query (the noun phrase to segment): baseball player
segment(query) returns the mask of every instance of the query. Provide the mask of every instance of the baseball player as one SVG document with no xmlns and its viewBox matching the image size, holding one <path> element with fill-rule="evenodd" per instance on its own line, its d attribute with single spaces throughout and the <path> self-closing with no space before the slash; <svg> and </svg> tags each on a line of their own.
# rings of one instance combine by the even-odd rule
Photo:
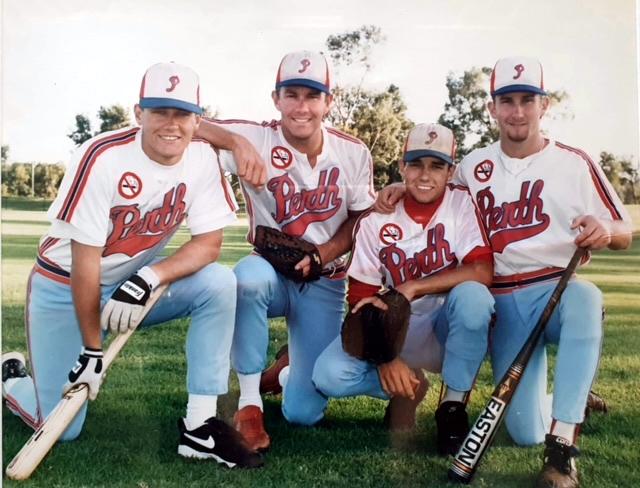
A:
<svg viewBox="0 0 640 488">
<path fill-rule="evenodd" d="M 324 56 L 316 52 L 300 51 L 285 55 L 278 68 L 272 99 L 281 116 L 280 120 L 262 124 L 239 120 L 202 122 L 198 134 L 207 139 L 210 127 L 218 125 L 243 135 L 250 140 L 266 162 L 266 185 L 262 190 L 243 185 L 250 225 L 248 239 L 252 243 L 257 224 L 263 225 L 306 240 L 317 246 L 324 271 L 320 279 L 301 285 L 281 275 L 261 256 L 252 254 L 242 259 L 234 269 L 238 282 L 238 302 L 231 363 L 239 375 L 240 397 L 235 418 L 236 426 L 254 449 L 265 450 L 270 446 L 270 438 L 264 429 L 261 393 L 283 391 L 282 412 L 289 422 L 311 426 L 322 418 L 328 399 L 316 390 L 311 380 L 312 369 L 318 355 L 338 335 L 342 319 L 345 290 L 344 255 L 351 248 L 351 232 L 357 216 L 374 202 L 371 154 L 361 141 L 322 124 L 332 102 L 329 66 Z M 277 365 L 271 372 L 271 384 L 260 380 L 266 361 L 269 338 L 268 318 L 286 316 L 289 335 L 289 352 L 281 351 Z M 220 158 L 225 169 L 236 173 L 236 162 L 224 152 Z M 295 266 L 306 276 L 309 272 L 311 261 L 306 257 Z"/>
<path fill-rule="evenodd" d="M 146 327 L 189 315 L 192 319 L 186 338 L 188 404 L 185 418 L 179 420 L 180 439 L 178 453 L 184 457 L 210 458 L 229 466 L 255 467 L 262 464 L 261 456 L 248 448 L 241 437 L 231 426 L 216 418 L 217 396 L 227 391 L 236 298 L 236 279 L 231 270 L 217 263 L 225 226 L 235 221 L 236 202 L 226 181 L 221 174 L 215 154 L 208 142 L 191 140 L 200 122 L 199 78 L 190 68 L 172 63 L 159 63 L 146 70 L 134 114 L 139 126 L 100 134 L 82 145 L 68 168 L 58 194 L 47 214 L 52 226 L 41 240 L 36 263 L 29 279 L 26 310 L 26 327 L 33 378 L 27 375 L 24 357 L 18 352 L 3 356 L 3 395 L 9 408 L 35 429 L 60 400 L 61 393 L 82 382 L 89 386 L 89 398 L 95 400 L 102 380 L 102 340 L 107 331 L 119 334 L 135 324 L 152 290 L 163 282 L 171 285 L 140 326 Z M 184 220 L 193 237 L 165 260 L 156 257 Z M 86 415 L 86 404 L 61 438 L 70 441 L 80 434 Z"/>
<path fill-rule="evenodd" d="M 499 381 L 533 328 L 576 245 L 592 251 L 608 248 L 615 250 L 628 248 L 632 239 L 630 218 L 620 200 L 598 165 L 583 151 L 545 137 L 540 131 L 540 121 L 550 104 L 543 83 L 542 65 L 536 59 L 516 57 L 501 59 L 495 64 L 491 77 L 489 112 L 498 125 L 501 134 L 498 142 L 474 151 L 463 159 L 456 174 L 457 182 L 468 186 L 477 203 L 494 251 L 495 277 L 492 289 L 496 302 L 497 320 L 492 339 L 491 356 L 495 380 Z M 596 375 L 602 340 L 602 294 L 592 283 L 574 278 L 568 285 L 546 328 L 543 341 L 533 355 L 510 406 L 506 419 L 508 431 L 517 444 L 528 445 L 545 442 L 544 465 L 537 482 L 539 487 L 576 487 L 579 483 L 575 460 L 579 453 L 576 444 L 586 405 L 593 399 L 590 389 Z M 547 368 L 545 344 L 558 344 L 552 397 L 547 394 Z"/>
<path fill-rule="evenodd" d="M 477 210 L 467 189 L 449 184 L 454 171 L 455 145 L 453 133 L 447 128 L 436 124 L 420 124 L 413 128 L 407 138 L 400 167 L 407 190 L 403 199 L 389 215 L 372 212 L 363 215 L 356 225 L 351 260 L 348 268 L 349 284 L 348 300 L 354 314 L 366 303 L 385 308 L 376 294 L 383 287 L 393 287 L 411 302 L 411 316 L 408 332 L 400 355 L 391 361 L 378 366 L 345 353 L 340 337 L 335 339 L 317 360 L 313 376 L 314 384 L 327 396 L 340 397 L 364 394 L 380 398 L 392 398 L 385 413 L 385 423 L 393 430 L 413 428 L 415 421 L 415 411 L 428 389 L 422 369 L 442 374 L 444 386 L 436 416 L 438 428 L 437 449 L 441 455 L 455 454 L 469 429 L 465 403 L 487 350 L 488 330 L 494 301 L 487 288 L 493 277 L 492 253 Z"/>
</svg>

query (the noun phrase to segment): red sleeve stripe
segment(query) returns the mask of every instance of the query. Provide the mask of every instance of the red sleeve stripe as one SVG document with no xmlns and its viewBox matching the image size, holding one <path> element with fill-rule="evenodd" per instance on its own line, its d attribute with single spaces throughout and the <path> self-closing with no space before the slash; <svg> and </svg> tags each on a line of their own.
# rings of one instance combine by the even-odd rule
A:
<svg viewBox="0 0 640 488">
<path fill-rule="evenodd" d="M 373 208 L 369 208 L 371 209 L 366 210 L 361 214 L 359 216 L 354 226 L 352 233 L 352 245 L 348 260 L 345 267 L 348 273 L 348 271 L 351 264 L 352 259 L 356 244 L 357 233 L 358 233 L 362 220 L 373 212 Z"/>
<path fill-rule="evenodd" d="M 613 220 L 622 220 L 622 216 L 616 207 L 614 202 L 608 190 L 606 185 L 603 181 L 599 172 L 598 172 L 592 159 L 582 150 L 565 145 L 556 141 L 556 146 L 560 148 L 574 153 L 581 157 L 587 164 L 591 175 L 592 180 L 601 199 L 609 211 Z"/>
<path fill-rule="evenodd" d="M 57 238 L 47 237 L 42 243 L 39 248 L 38 252 L 40 253 L 38 254 L 43 254 L 51 247 L 60 240 Z"/>
<path fill-rule="evenodd" d="M 246 124 L 259 126 L 264 124 L 259 123 L 254 121 L 241 119 L 221 119 L 207 118 L 203 118 L 207 121 L 216 124 L 220 125 L 229 124 Z"/>
<path fill-rule="evenodd" d="M 79 200 L 81 199 L 83 191 L 94 163 L 103 152 L 110 148 L 129 143 L 135 140 L 136 133 L 141 129 L 134 128 L 123 132 L 121 132 L 98 139 L 86 150 L 79 165 L 73 182 L 57 217 L 60 220 L 70 222 L 71 218 Z"/>
<path fill-rule="evenodd" d="M 472 203 L 474 207 L 474 214 L 475 214 L 479 229 L 481 233 L 484 244 L 490 248 L 491 248 L 490 240 L 488 236 L 479 210 L 473 197 L 470 192 L 469 188 L 465 186 L 461 185 L 449 184 L 450 190 L 455 190 L 462 191 L 468 194 Z"/>
<path fill-rule="evenodd" d="M 338 137 L 343 139 L 360 145 L 364 145 L 364 143 L 360 140 L 345 133 L 337 130 L 337 129 L 329 127 L 326 127 L 327 132 Z"/>
</svg>

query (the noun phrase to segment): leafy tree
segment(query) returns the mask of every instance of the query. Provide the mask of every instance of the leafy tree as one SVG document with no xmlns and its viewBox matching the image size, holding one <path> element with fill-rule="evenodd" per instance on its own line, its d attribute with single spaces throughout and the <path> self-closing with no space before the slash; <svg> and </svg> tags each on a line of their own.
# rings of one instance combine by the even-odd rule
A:
<svg viewBox="0 0 640 488">
<path fill-rule="evenodd" d="M 120 105 L 116 104 L 108 107 L 101 106 L 98 112 L 98 116 L 101 121 L 100 131 L 96 134 L 118 129 L 129 126 L 131 124 L 129 118 L 128 112 Z"/>
<path fill-rule="evenodd" d="M 7 145 L 2 145 L 1 148 L 1 163 L 4 164 L 7 162 L 8 162 L 9 156 L 9 146 Z"/>
<path fill-rule="evenodd" d="M 640 203 L 640 175 L 630 159 L 626 158 L 619 158 L 608 152 L 601 151 L 599 163 L 615 190 L 625 204 L 635 204 Z"/>
<path fill-rule="evenodd" d="M 116 104 L 106 107 L 101 105 L 97 114 L 100 121 L 100 130 L 92 133 L 91 122 L 87 116 L 83 114 L 77 114 L 75 118 L 75 130 L 67 136 L 78 146 L 94 136 L 104 132 L 114 130 L 125 127 L 131 124 L 127 110 L 120 105 Z"/>
<path fill-rule="evenodd" d="M 78 147 L 87 140 L 93 137 L 91 130 L 91 123 L 88 117 L 83 114 L 77 114 L 75 118 L 76 128 L 72 133 L 68 134 L 68 136 Z"/>
<path fill-rule="evenodd" d="M 31 196 L 31 173 L 32 169 L 30 164 L 16 163 L 2 165 L 2 192 L 3 196 Z"/>
<path fill-rule="evenodd" d="M 65 172 L 65 167 L 61 164 L 39 164 L 35 166 L 35 171 L 34 192 L 36 197 L 47 199 L 54 199 Z"/>
<path fill-rule="evenodd" d="M 353 114 L 349 122 L 337 126 L 342 130 L 362 140 L 370 149 L 374 163 L 374 184 L 378 189 L 390 182 L 400 180 L 398 167 L 396 163 L 401 156 L 404 137 L 413 124 L 405 115 L 406 106 L 401 96 L 399 88 L 391 84 L 385 91 L 377 92 L 353 89 L 347 90 L 346 94 L 351 94 L 351 100 L 354 101 Z"/>
<path fill-rule="evenodd" d="M 499 134 L 497 126 L 493 123 L 486 107 L 491 98 L 487 90 L 492 67 L 473 67 L 458 76 L 452 73 L 448 73 L 446 84 L 449 97 L 437 122 L 448 127 L 453 131 L 457 142 L 457 154 L 459 160 L 476 148 L 485 146 L 498 140 Z M 572 117 L 566 103 L 569 97 L 565 91 L 552 91 L 548 93 L 551 102 L 550 117 L 555 118 L 561 118 Z"/>
<path fill-rule="evenodd" d="M 358 84 L 351 86 L 335 86 L 333 93 L 334 99 L 332 109 L 327 118 L 333 126 L 362 140 L 371 150 L 374 163 L 374 180 L 377 187 L 382 186 L 388 182 L 398 179 L 396 162 L 401 155 L 403 137 L 413 124 L 406 116 L 406 105 L 397 86 L 391 85 L 381 92 L 363 89 L 365 77 L 372 67 L 371 56 L 374 47 L 385 39 L 379 27 L 366 25 L 356 30 L 328 37 L 326 43 L 327 48 L 337 70 L 347 67 L 352 70 L 361 72 Z"/>
</svg>

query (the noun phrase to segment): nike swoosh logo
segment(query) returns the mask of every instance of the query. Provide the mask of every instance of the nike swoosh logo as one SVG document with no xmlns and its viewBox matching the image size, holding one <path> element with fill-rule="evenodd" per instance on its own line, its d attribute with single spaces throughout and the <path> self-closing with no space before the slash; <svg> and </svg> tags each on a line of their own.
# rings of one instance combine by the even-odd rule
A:
<svg viewBox="0 0 640 488">
<path fill-rule="evenodd" d="M 185 431 L 184 435 L 191 440 L 199 444 L 208 449 L 213 449 L 214 445 L 215 447 L 215 442 L 212 436 L 209 436 L 208 439 L 203 439 L 193 436 L 186 432 Z"/>
</svg>

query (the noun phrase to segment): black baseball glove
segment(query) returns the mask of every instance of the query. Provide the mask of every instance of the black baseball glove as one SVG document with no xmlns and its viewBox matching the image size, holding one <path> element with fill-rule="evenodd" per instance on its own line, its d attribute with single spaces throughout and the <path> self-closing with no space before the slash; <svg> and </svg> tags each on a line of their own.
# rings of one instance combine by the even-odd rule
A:
<svg viewBox="0 0 640 488">
<path fill-rule="evenodd" d="M 307 282 L 319 279 L 323 267 L 319 252 L 315 245 L 305 240 L 288 235 L 275 228 L 258 225 L 255 232 L 254 245 L 258 253 L 272 265 L 274 269 L 286 277 L 296 282 Z M 310 256 L 311 268 L 307 276 L 303 276 L 302 271 L 295 269 L 295 265 L 306 256 Z"/>
<path fill-rule="evenodd" d="M 397 357 L 403 347 L 408 328 L 411 311 L 410 303 L 405 296 L 393 289 L 389 289 L 376 295 L 387 305 L 388 310 L 383 310 L 371 304 L 365 304 L 356 314 L 348 312 L 343 323 L 341 333 L 343 350 L 352 356 L 376 364 L 387 363 Z"/>
</svg>

